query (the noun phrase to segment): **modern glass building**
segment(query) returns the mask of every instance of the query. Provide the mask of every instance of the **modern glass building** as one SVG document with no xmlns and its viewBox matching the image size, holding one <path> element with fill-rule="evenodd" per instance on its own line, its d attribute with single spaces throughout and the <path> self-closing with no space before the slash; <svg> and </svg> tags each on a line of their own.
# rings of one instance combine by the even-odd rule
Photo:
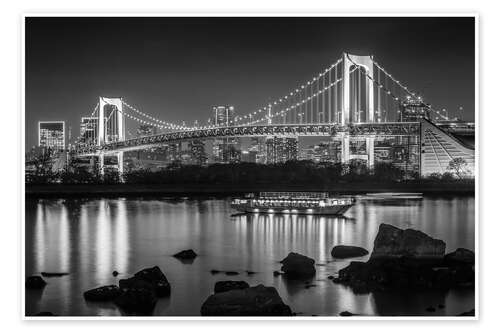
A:
<svg viewBox="0 0 500 333">
<path fill-rule="evenodd" d="M 59 151 L 65 149 L 65 121 L 38 121 L 38 146 L 48 148 Z"/>
</svg>

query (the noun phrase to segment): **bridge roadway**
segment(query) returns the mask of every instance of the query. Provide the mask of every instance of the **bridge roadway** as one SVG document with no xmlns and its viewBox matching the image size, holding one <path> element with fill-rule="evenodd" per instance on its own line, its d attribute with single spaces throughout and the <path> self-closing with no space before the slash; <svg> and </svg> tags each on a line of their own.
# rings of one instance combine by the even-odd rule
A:
<svg viewBox="0 0 500 333">
<path fill-rule="evenodd" d="M 107 154 L 151 148 L 174 142 L 198 139 L 204 139 L 230 137 L 286 136 L 323 136 L 340 137 L 346 135 L 353 137 L 360 137 L 369 135 L 380 136 L 393 136 L 420 135 L 420 122 L 387 122 L 383 123 L 353 123 L 346 125 L 332 124 L 328 123 L 318 124 L 278 124 L 256 125 L 237 126 L 217 127 L 202 129 L 178 131 L 146 136 L 108 143 L 102 146 L 91 146 L 78 149 L 78 155 L 82 156 L 103 153 Z M 456 127 L 455 132 L 461 129 Z M 450 128 L 449 132 L 454 132 Z"/>
</svg>

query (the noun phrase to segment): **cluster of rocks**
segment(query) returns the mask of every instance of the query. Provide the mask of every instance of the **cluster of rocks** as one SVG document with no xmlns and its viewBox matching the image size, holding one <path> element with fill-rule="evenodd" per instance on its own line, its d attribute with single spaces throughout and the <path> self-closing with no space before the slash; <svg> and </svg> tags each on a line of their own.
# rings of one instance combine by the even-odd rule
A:
<svg viewBox="0 0 500 333">
<path fill-rule="evenodd" d="M 386 224 L 381 224 L 376 237 L 372 254 L 367 262 L 353 261 L 345 268 L 339 271 L 338 277 L 333 279 L 334 282 L 340 283 L 350 286 L 354 292 L 362 293 L 392 289 L 410 289 L 414 290 L 433 289 L 446 289 L 460 287 L 474 287 L 474 253 L 469 250 L 460 248 L 453 252 L 445 255 L 446 244 L 441 240 L 433 238 L 422 232 L 411 229 L 402 229 Z"/>
<path fill-rule="evenodd" d="M 127 279 L 121 279 L 118 286 L 114 285 L 109 285 L 100 287 L 86 291 L 83 295 L 87 301 L 106 302 L 111 301 L 115 304 L 127 315 L 148 315 L 152 313 L 156 304 L 158 298 L 169 296 L 171 291 L 171 286 L 164 274 L 158 266 L 144 269 L 138 272 L 133 276 Z"/>
</svg>

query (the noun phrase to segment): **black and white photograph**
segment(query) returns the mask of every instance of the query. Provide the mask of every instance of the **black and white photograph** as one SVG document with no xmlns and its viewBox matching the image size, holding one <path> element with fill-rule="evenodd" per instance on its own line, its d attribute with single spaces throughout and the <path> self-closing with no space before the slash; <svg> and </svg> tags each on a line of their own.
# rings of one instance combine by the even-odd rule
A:
<svg viewBox="0 0 500 333">
<path fill-rule="evenodd" d="M 143 319 L 164 318 L 309 318 L 345 320 L 386 318 L 435 319 L 478 319 L 478 246 L 476 180 L 478 176 L 477 99 L 477 58 L 478 18 L 477 14 L 323 15 L 230 15 L 24 14 L 21 20 L 23 93 L 22 144 L 22 310 L 24 319 L 139 317 Z"/>
</svg>

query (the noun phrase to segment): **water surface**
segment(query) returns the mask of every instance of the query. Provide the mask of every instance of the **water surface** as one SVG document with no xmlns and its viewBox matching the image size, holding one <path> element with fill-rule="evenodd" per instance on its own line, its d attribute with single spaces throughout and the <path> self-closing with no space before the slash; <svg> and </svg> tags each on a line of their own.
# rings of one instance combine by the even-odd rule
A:
<svg viewBox="0 0 500 333">
<path fill-rule="evenodd" d="M 43 272 L 70 272 L 68 276 L 45 278 L 48 284 L 42 292 L 26 291 L 26 314 L 30 315 L 42 311 L 51 311 L 57 314 L 71 316 L 122 315 L 112 303 L 87 303 L 81 295 L 85 290 L 107 284 L 118 284 L 118 280 L 129 276 L 143 268 L 158 265 L 166 275 L 172 286 L 172 295 L 157 302 L 154 315 L 198 315 L 202 303 L 212 293 L 215 282 L 221 280 L 246 280 L 250 285 L 263 284 L 276 287 L 284 302 L 300 315 L 337 315 L 342 311 L 371 315 L 454 315 L 474 308 L 474 292 L 470 290 L 419 293 L 375 293 L 356 295 L 347 287 L 334 284 L 326 278 L 346 266 L 351 260 L 333 260 L 330 254 L 331 248 L 338 244 L 363 246 L 370 251 L 380 223 L 388 223 L 403 228 L 414 228 L 446 241 L 448 253 L 459 247 L 474 249 L 474 197 L 425 198 L 419 201 L 383 202 L 360 201 L 342 217 L 322 217 L 287 215 L 257 215 L 233 216 L 228 199 L 173 199 L 157 197 L 150 198 L 26 200 L 26 276 Z M 281 268 L 279 263 L 291 250 L 315 258 L 318 265 L 316 277 L 310 281 L 317 286 L 305 289 L 305 282 L 291 282 L 281 277 L 274 277 L 272 272 Z M 182 262 L 172 257 L 174 253 L 191 247 L 200 255 L 192 262 Z M 211 269 L 239 271 L 240 276 L 211 275 Z M 430 314 L 425 308 L 443 303 L 446 307 Z M 256 275 L 248 276 L 246 270 L 256 271 Z M 113 269 L 121 273 L 116 277 L 111 276 Z M 355 260 L 368 260 L 364 257 Z"/>
</svg>

